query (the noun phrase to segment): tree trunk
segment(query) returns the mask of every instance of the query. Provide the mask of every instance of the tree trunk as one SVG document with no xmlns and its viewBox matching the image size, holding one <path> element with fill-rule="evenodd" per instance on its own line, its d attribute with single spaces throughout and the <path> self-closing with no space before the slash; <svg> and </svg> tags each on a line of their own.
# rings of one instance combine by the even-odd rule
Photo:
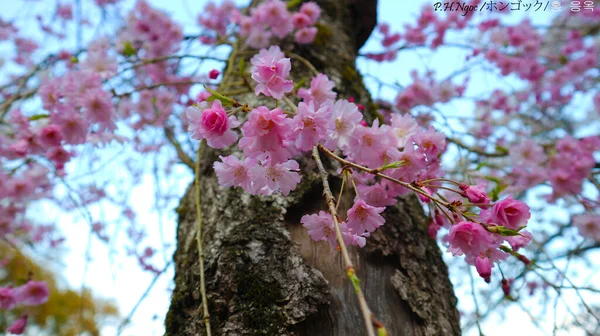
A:
<svg viewBox="0 0 600 336">
<path fill-rule="evenodd" d="M 322 192 L 322 185 L 310 156 L 301 159 L 302 181 L 290 196 L 251 196 L 240 190 L 220 187 L 212 168 L 212 162 L 226 152 L 206 149 L 202 156 L 201 195 L 204 229 L 205 274 L 211 325 L 215 335 L 337 335 L 344 336 L 365 335 L 364 326 L 352 286 L 345 274 L 340 255 L 325 242 L 313 243 L 299 222 L 301 216 L 326 208 Z M 357 266 L 361 284 L 373 313 L 384 323 L 390 335 L 459 335 L 460 331 L 455 298 L 439 248 L 426 232 L 427 225 L 420 205 L 415 197 L 407 197 L 385 211 L 386 224 L 368 238 L 366 247 L 360 250 L 350 249 Z M 335 82 L 338 98 L 353 97 L 366 107 L 365 118 L 369 120 L 374 107 L 355 67 L 357 52 L 376 25 L 376 1 L 366 0 L 317 0 L 323 11 L 315 44 L 305 47 L 295 46 L 289 41 L 282 43 L 282 49 L 292 48 Z M 199 264 L 196 240 L 194 188 L 191 184 L 178 209 L 179 219 L 176 253 L 175 288 L 166 321 L 167 335 L 204 335 L 199 284 Z M 295 82 L 303 78 L 309 80 L 312 75 L 306 65 L 292 59 L 292 76 Z M 255 107 L 261 100 L 252 94 L 243 94 L 235 98 Z M 329 177 L 335 194 L 340 185 L 339 177 Z M 247 64 L 251 53 L 236 53 L 234 65 L 244 56 Z M 225 78 L 227 83 L 241 82 L 233 75 Z M 333 173 L 338 166 L 323 157 Z"/>
</svg>

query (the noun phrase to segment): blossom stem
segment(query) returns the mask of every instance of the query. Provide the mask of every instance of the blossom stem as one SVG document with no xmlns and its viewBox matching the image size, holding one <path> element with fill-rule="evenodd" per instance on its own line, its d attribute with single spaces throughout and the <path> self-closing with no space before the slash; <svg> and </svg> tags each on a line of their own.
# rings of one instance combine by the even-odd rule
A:
<svg viewBox="0 0 600 336">
<path fill-rule="evenodd" d="M 207 336 L 211 336 L 210 317 L 208 309 L 206 290 L 205 286 L 204 267 L 204 256 L 203 247 L 202 226 L 203 228 L 202 213 L 200 199 L 200 164 L 202 152 L 205 146 L 206 140 L 203 139 L 200 144 L 197 154 L 197 158 L 195 168 L 195 196 L 196 218 L 196 237 L 198 249 L 200 274 L 200 290 L 202 299 L 203 313 L 203 318 L 205 325 Z"/>
<path fill-rule="evenodd" d="M 450 209 L 450 203 L 440 200 L 432 196 L 421 189 L 416 187 L 409 183 L 401 181 L 384 174 L 380 173 L 377 169 L 373 169 L 366 167 L 360 165 L 350 161 L 344 159 L 340 157 L 323 146 L 319 143 L 318 148 L 330 157 L 338 161 L 343 164 L 365 172 L 369 173 L 398 184 L 403 186 L 442 205 Z"/>
<path fill-rule="evenodd" d="M 328 174 L 325 169 L 321 160 L 317 147 L 314 146 L 312 155 L 316 162 L 322 181 L 325 196 L 328 207 L 333 219 L 336 237 L 345 264 L 348 277 L 352 281 L 359 304 L 360 309 L 364 320 L 367 333 L 368 336 L 376 336 L 375 331 L 372 323 L 373 315 L 369 308 L 364 295 L 359 285 L 360 279 L 356 276 L 354 266 L 344 242 L 336 209 L 335 200 L 331 191 L 327 178 Z"/>
</svg>

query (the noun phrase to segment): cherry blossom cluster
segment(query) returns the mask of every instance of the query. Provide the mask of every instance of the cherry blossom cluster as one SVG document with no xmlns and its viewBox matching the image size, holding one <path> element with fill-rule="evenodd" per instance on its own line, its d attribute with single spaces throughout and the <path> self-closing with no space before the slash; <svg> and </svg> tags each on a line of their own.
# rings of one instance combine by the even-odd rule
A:
<svg viewBox="0 0 600 336">
<path fill-rule="evenodd" d="M 393 34 L 388 24 L 383 23 L 378 26 L 378 31 L 381 35 L 381 45 L 385 51 L 365 53 L 365 57 L 378 62 L 390 62 L 395 60 L 399 51 L 403 49 L 418 46 L 425 46 L 434 49 L 444 44 L 447 31 L 451 29 L 455 29 L 460 30 L 465 28 L 473 16 L 473 11 L 463 15 L 457 11 L 450 11 L 445 13 L 445 17 L 440 16 L 433 9 L 432 5 L 424 5 L 415 25 L 405 24 L 403 34 L 395 32 Z M 467 2 L 467 5 L 477 5 L 481 0 L 472 0 Z"/>
<path fill-rule="evenodd" d="M 36 281 L 30 280 L 24 285 L 17 287 L 0 287 L 0 310 L 8 311 L 18 306 L 36 306 L 45 303 L 48 299 L 50 294 L 46 283 L 42 281 Z M 27 326 L 28 316 L 26 313 L 13 322 L 6 330 L 8 332 L 12 334 L 22 334 Z"/>
<path fill-rule="evenodd" d="M 239 13 L 233 2 L 227 0 L 218 5 L 211 2 L 207 4 L 203 13 L 198 16 L 198 23 L 207 30 L 216 32 L 216 36 L 204 34 L 201 38 L 204 43 L 211 44 L 217 42 L 217 37 L 225 37 L 230 23 L 235 23 L 239 28 L 239 35 L 246 40 L 246 45 L 256 49 L 269 47 L 274 37 L 282 39 L 293 33 L 295 42 L 299 44 L 310 44 L 315 39 L 318 29 L 314 26 L 321 14 L 321 9 L 315 2 L 304 2 L 297 13 L 289 13 L 286 2 L 278 0 L 269 0 L 251 9 L 250 16 Z"/>
<path fill-rule="evenodd" d="M 295 112 L 287 112 L 279 107 L 258 106 L 249 110 L 246 122 L 239 121 L 235 115 L 240 108 L 227 110 L 220 99 L 209 99 L 187 109 L 186 116 L 191 137 L 197 140 L 205 139 L 208 145 L 215 148 L 224 148 L 235 144 L 239 136 L 235 129 L 239 128 L 242 136 L 237 144 L 244 156 L 228 155 L 213 164 L 220 184 L 227 187 L 240 187 L 246 192 L 256 195 L 269 195 L 278 192 L 285 196 L 295 189 L 300 180 L 299 163 L 293 159 L 319 145 L 331 151 L 340 151 L 346 159 L 364 167 L 363 172 L 342 171 L 355 187 L 355 201 L 340 225 L 345 244 L 363 247 L 366 243 L 366 238 L 385 223 L 382 214 L 386 207 L 396 204 L 396 197 L 410 193 L 409 186 L 417 186 L 422 201 L 427 204 L 440 201 L 435 195 L 443 176 L 440 159 L 446 148 L 446 137 L 432 127 L 424 128 L 409 114 L 392 114 L 389 124 L 381 124 L 377 118 L 370 126 L 366 124 L 357 105 L 345 99 L 337 99 L 333 83 L 325 74 L 319 74 L 311 80 L 310 87 L 298 89 L 299 103 Z M 508 254 L 499 249 L 505 240 L 511 245 L 513 254 L 531 240 L 531 234 L 518 232 L 526 225 L 530 215 L 528 205 L 510 197 L 493 204 L 482 188 L 461 184 L 456 194 L 480 208 L 479 220 L 463 220 L 462 214 L 466 212 L 461 201 L 446 204 L 446 209 L 440 210 L 452 221 L 445 221 L 436 207 L 437 221 L 431 225 L 450 226 L 450 250 L 455 255 L 466 255 L 467 263 L 475 265 L 482 277 L 489 281 L 492 263 L 505 259 Z M 289 75 L 292 64 L 278 46 L 271 46 L 252 57 L 251 75 L 256 83 L 255 94 L 281 100 L 294 89 Z M 327 240 L 333 248 L 338 245 L 331 213 L 322 211 L 317 214 L 303 216 L 301 221 L 314 241 Z M 413 85 L 413 91 L 423 96 L 432 94 L 423 86 Z M 381 179 L 370 173 L 370 168 L 385 173 L 392 179 Z"/>
</svg>

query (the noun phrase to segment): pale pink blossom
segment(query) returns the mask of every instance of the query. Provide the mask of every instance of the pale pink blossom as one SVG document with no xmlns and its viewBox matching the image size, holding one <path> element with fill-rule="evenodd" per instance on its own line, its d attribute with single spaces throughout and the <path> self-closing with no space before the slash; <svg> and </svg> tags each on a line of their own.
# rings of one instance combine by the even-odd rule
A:
<svg viewBox="0 0 600 336">
<path fill-rule="evenodd" d="M 287 79 L 291 69 L 291 63 L 289 58 L 285 58 L 284 54 L 278 46 L 271 46 L 268 50 L 264 49 L 260 50 L 259 54 L 253 56 L 251 60 L 252 66 L 251 70 L 253 79 L 257 82 L 255 93 L 257 95 L 261 93 L 267 96 L 270 96 L 276 99 L 282 99 L 285 93 L 291 92 L 293 89 L 292 81 Z"/>
<path fill-rule="evenodd" d="M 312 78 L 310 88 L 306 89 L 303 88 L 298 91 L 298 95 L 307 102 L 312 101 L 314 102 L 315 106 L 319 106 L 329 100 L 333 100 L 336 98 L 336 94 L 333 90 L 335 83 L 328 78 L 325 74 L 319 74 Z"/>
<path fill-rule="evenodd" d="M 293 119 L 294 126 L 293 130 L 296 140 L 295 142 L 296 148 L 302 151 L 306 151 L 311 149 L 323 139 L 325 139 L 327 135 L 331 115 L 331 111 L 329 107 L 324 105 L 316 110 L 313 102 L 307 103 L 299 102 L 297 112 Z"/>
<path fill-rule="evenodd" d="M 380 215 L 385 209 L 385 207 L 375 207 L 368 204 L 361 199 L 357 199 L 347 213 L 347 225 L 354 233 L 361 234 L 365 231 L 372 232 L 385 223 L 385 219 Z"/>
<path fill-rule="evenodd" d="M 345 150 L 349 144 L 350 138 L 355 128 L 360 122 L 362 119 L 362 115 L 355 104 L 347 101 L 348 100 L 337 100 L 332 108 L 332 121 L 330 124 L 330 137 L 327 143 L 327 147 L 333 149 L 337 147 Z"/>
<path fill-rule="evenodd" d="M 296 43 L 301 44 L 311 44 L 314 40 L 316 36 L 318 31 L 317 28 L 313 27 L 308 27 L 298 30 L 294 35 Z"/>
<path fill-rule="evenodd" d="M 600 242 L 600 216 L 596 214 L 591 213 L 582 214 L 573 216 L 572 221 L 573 226 L 577 227 L 580 235 L 587 238 L 590 238 L 596 241 Z"/>
<path fill-rule="evenodd" d="M 256 193 L 269 195 L 279 190 L 283 196 L 287 196 L 290 192 L 295 189 L 300 180 L 300 175 L 298 174 L 299 168 L 298 162 L 293 160 L 289 160 L 283 163 L 271 164 L 267 161 L 265 165 L 260 165 L 253 167 L 250 171 L 251 178 L 256 185 L 254 189 Z"/>
<path fill-rule="evenodd" d="M 256 160 L 247 158 L 242 161 L 235 156 L 231 155 L 225 157 L 219 156 L 222 162 L 215 161 L 213 165 L 216 174 L 220 185 L 227 187 L 231 186 L 236 187 L 240 187 L 249 193 L 253 193 L 252 182 L 250 174 L 250 170 L 256 166 L 257 164 Z"/>
</svg>

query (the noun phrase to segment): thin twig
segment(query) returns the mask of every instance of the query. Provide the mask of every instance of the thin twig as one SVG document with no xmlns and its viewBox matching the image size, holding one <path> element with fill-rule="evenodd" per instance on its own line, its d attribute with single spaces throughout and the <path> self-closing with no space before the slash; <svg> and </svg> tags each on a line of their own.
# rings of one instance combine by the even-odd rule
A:
<svg viewBox="0 0 600 336">
<path fill-rule="evenodd" d="M 207 298 L 205 286 L 204 267 L 204 260 L 203 243 L 202 230 L 203 224 L 202 217 L 202 213 L 200 201 L 200 165 L 201 155 L 205 145 L 205 140 L 202 140 L 197 153 L 197 158 L 195 168 L 195 196 L 196 216 L 197 214 L 196 222 L 197 226 L 196 233 L 196 238 L 197 242 L 200 268 L 200 289 L 202 298 L 203 312 L 203 318 L 205 325 L 207 336 L 211 336 L 210 319 L 210 315 L 208 309 Z"/>
<path fill-rule="evenodd" d="M 367 333 L 368 336 L 375 336 L 375 332 L 372 321 L 374 320 L 373 315 L 369 308 L 364 295 L 360 287 L 358 278 L 355 273 L 355 269 L 344 242 L 336 209 L 335 200 L 331 191 L 327 178 L 328 174 L 325 169 L 319 155 L 318 147 L 314 147 L 312 155 L 316 162 L 322 180 L 325 198 L 330 212 L 333 218 L 337 241 L 339 245 L 347 272 L 348 276 L 352 282 L 359 302 L 359 306 L 364 320 Z"/>
</svg>

